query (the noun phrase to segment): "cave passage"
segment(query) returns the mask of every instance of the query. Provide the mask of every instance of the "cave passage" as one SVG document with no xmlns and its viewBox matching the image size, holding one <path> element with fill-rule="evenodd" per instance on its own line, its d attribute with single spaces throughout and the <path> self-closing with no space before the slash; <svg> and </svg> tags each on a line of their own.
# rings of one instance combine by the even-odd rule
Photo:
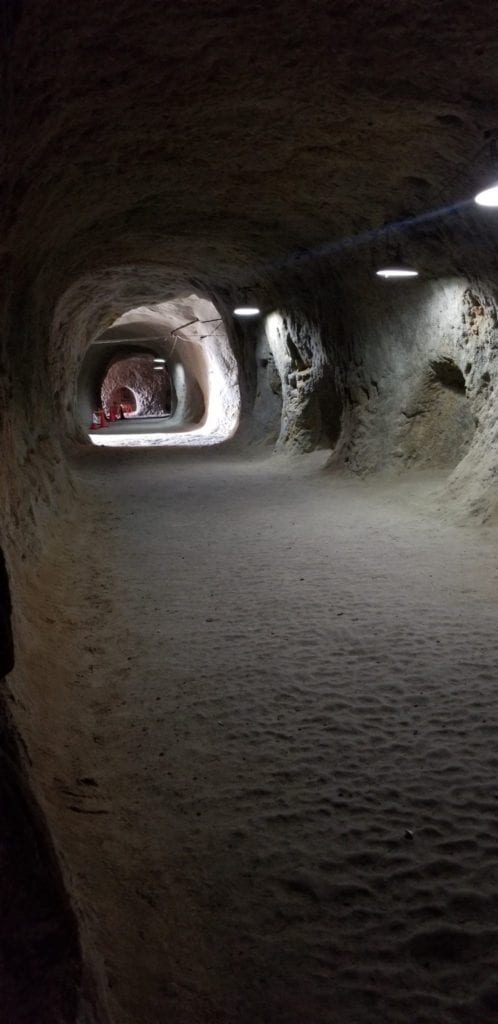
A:
<svg viewBox="0 0 498 1024">
<path fill-rule="evenodd" d="M 80 422 L 91 417 L 90 441 L 99 447 L 206 446 L 222 443 L 233 435 L 238 426 L 240 414 L 240 394 L 237 365 L 223 321 L 212 302 L 194 293 L 174 300 L 129 310 L 123 314 L 98 338 L 91 343 L 83 358 L 79 375 L 77 404 L 80 411 Z M 132 401 L 115 402 L 117 391 L 124 386 L 132 393 Z M 102 406 L 110 425 L 102 430 L 95 404 Z"/>
<path fill-rule="evenodd" d="M 114 421 L 123 418 L 135 417 L 146 418 L 152 417 L 157 418 L 165 417 L 171 414 L 172 398 L 172 384 L 169 372 L 165 365 L 156 362 L 153 355 L 120 355 L 113 359 L 106 371 L 101 387 L 101 404 L 107 417 Z M 122 409 L 123 417 L 119 416 Z"/>
<path fill-rule="evenodd" d="M 165 2 L 5 0 L 0 5 L 2 155 L 0 175 L 0 1013 L 4 1024 L 496 1024 L 498 1011 L 497 644 L 498 598 L 498 267 L 497 96 L 498 34 L 490 28 L 490 0 L 411 2 L 175 0 Z"/>
</svg>

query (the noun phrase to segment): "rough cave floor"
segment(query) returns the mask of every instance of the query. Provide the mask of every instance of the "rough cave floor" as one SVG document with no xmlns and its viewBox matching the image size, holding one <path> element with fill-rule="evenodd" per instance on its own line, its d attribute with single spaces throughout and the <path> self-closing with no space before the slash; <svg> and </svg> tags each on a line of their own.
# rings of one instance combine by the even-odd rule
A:
<svg viewBox="0 0 498 1024">
<path fill-rule="evenodd" d="M 433 480 L 396 487 L 348 481 L 320 472 L 323 460 L 244 459 L 219 451 L 89 452 L 77 466 L 81 520 L 61 525 L 60 537 L 27 596 L 26 614 L 36 625 L 31 648 L 20 652 L 11 681 L 12 705 L 33 762 L 33 776 L 84 925 L 84 950 L 108 979 L 111 1020 L 117 1024 L 277 1024 L 370 1024 L 374 1021 L 481 1024 L 495 1019 L 498 991 L 489 981 L 495 964 L 498 844 L 496 678 L 498 554 L 491 534 L 445 524 L 434 512 Z"/>
</svg>

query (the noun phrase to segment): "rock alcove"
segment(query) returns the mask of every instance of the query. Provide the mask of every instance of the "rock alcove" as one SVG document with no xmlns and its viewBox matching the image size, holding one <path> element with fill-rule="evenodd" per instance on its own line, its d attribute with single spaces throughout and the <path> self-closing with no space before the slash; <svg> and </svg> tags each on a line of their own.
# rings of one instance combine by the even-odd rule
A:
<svg viewBox="0 0 498 1024">
<path fill-rule="evenodd" d="M 442 356 L 430 362 L 412 402 L 403 409 L 403 416 L 407 422 L 402 428 L 400 439 L 404 463 L 437 468 L 443 467 L 452 468 L 458 464 L 471 446 L 476 428 L 476 419 L 472 411 L 472 405 L 467 396 L 464 373 L 451 358 Z"/>
</svg>

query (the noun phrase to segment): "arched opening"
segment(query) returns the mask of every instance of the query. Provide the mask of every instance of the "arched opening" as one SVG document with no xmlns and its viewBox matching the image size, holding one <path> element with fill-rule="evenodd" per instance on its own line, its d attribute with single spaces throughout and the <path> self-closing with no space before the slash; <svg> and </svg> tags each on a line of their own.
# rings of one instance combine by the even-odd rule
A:
<svg viewBox="0 0 498 1024">
<path fill-rule="evenodd" d="M 232 436 L 239 422 L 240 400 L 237 363 L 222 319 L 211 301 L 194 294 L 164 303 L 133 308 L 124 313 L 91 344 L 83 360 L 79 376 L 77 404 L 81 424 L 93 444 L 106 446 L 189 445 L 215 445 Z M 108 419 L 107 429 L 88 429 L 96 409 L 88 406 L 92 401 L 102 407 Z M 133 393 L 133 402 L 126 392 L 125 388 Z"/>
<path fill-rule="evenodd" d="M 171 377 L 165 364 L 157 362 L 153 354 L 136 354 L 124 355 L 120 353 L 110 361 L 103 378 L 100 390 L 102 407 L 107 417 L 113 420 L 119 419 L 123 409 L 123 417 L 162 417 L 170 415 L 172 391 Z"/>
<path fill-rule="evenodd" d="M 422 377 L 418 391 L 402 410 L 401 443 L 405 464 L 437 468 L 454 468 L 463 457 L 470 446 L 475 430 L 475 418 L 467 395 L 464 374 L 451 357 L 441 356 L 430 361 Z"/>
<path fill-rule="evenodd" d="M 109 401 L 111 406 L 114 406 L 122 412 L 123 418 L 136 414 L 137 408 L 136 398 L 132 390 L 125 386 L 117 387 L 111 392 Z"/>
</svg>

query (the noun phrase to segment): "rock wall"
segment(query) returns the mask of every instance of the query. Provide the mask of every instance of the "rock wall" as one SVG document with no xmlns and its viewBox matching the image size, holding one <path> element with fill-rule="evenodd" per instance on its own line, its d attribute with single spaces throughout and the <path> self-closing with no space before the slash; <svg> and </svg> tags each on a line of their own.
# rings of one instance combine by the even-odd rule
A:
<svg viewBox="0 0 498 1024">
<path fill-rule="evenodd" d="M 4 697 L 0 701 L 0 816 L 2 824 L 0 839 L 0 854 L 2 866 L 2 912 L 0 920 L 0 988 L 3 1019 L 14 1024 L 75 1024 L 78 1014 L 81 1024 L 91 1021 L 90 1010 L 85 1010 L 80 1000 L 83 978 L 83 971 L 76 918 L 69 904 L 54 850 L 41 813 L 27 785 L 21 758 L 21 746 Z"/>
<path fill-rule="evenodd" d="M 434 280 L 411 281 L 391 288 L 394 282 L 365 281 L 361 292 L 346 285 L 338 303 L 337 318 L 347 358 L 344 375 L 345 418 L 343 435 L 334 460 L 359 472 L 394 471 L 416 468 L 448 470 L 447 497 L 456 500 L 455 511 L 467 509 L 485 520 L 495 514 L 498 496 L 494 479 L 496 424 L 493 395 L 498 383 L 498 331 L 496 291 L 482 281 L 450 276 Z"/>
<path fill-rule="evenodd" d="M 10 592 L 10 587 L 4 555 L 0 548 L 0 678 L 3 678 L 6 674 L 12 670 L 14 663 L 14 648 L 11 619 L 12 613 L 12 606 Z"/>
<path fill-rule="evenodd" d="M 339 435 L 342 406 L 341 399 L 335 386 L 333 367 L 328 363 L 322 339 L 322 331 L 305 310 L 294 312 L 291 307 L 282 313 L 274 312 L 268 316 L 266 327 L 268 342 L 280 380 L 282 401 L 280 430 L 277 444 L 277 448 L 305 452 L 320 446 L 333 447 Z"/>
<path fill-rule="evenodd" d="M 498 327 L 496 290 L 484 280 L 449 274 L 401 282 L 382 280 L 359 264 L 353 273 L 337 275 L 337 267 L 319 261 L 303 275 L 282 283 L 282 305 L 266 315 L 258 341 L 259 364 L 255 414 L 284 451 L 305 452 L 322 445 L 332 449 L 330 466 L 358 473 L 396 473 L 416 469 L 444 470 L 447 476 L 446 495 L 456 514 L 468 512 L 484 520 L 494 516 L 498 506 L 496 444 L 497 421 L 493 397 L 498 384 Z M 278 402 L 269 399 L 269 392 L 282 394 L 282 417 L 278 423 Z"/>
</svg>

